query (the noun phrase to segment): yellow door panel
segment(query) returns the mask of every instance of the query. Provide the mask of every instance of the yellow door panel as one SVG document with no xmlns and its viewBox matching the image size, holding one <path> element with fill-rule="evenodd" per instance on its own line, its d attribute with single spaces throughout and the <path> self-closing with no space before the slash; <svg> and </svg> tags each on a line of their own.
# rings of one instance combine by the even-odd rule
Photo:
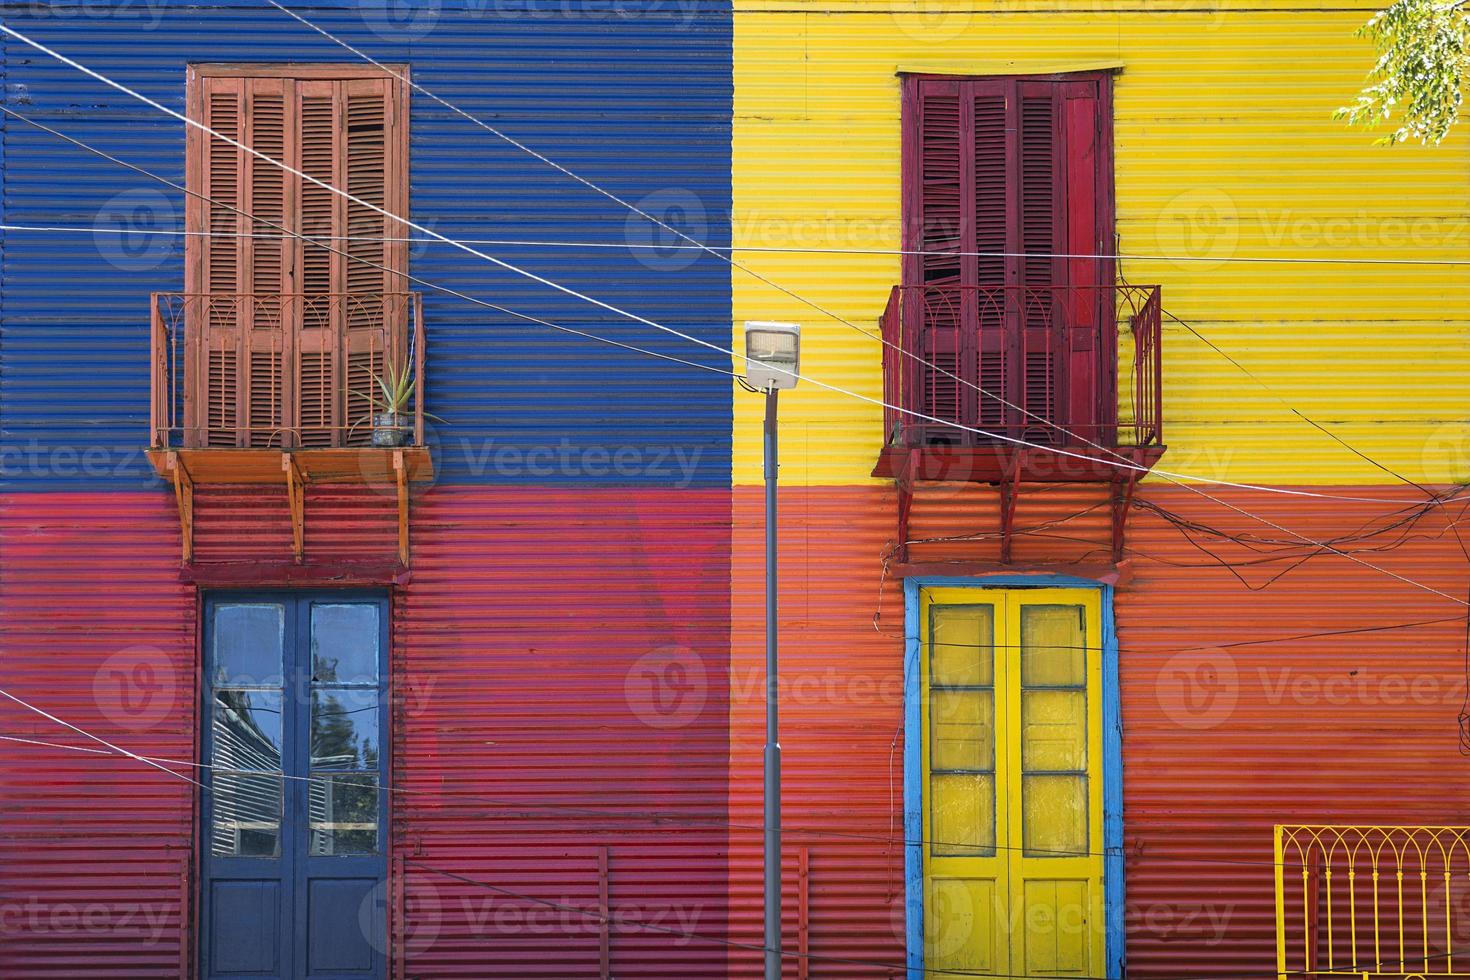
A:
<svg viewBox="0 0 1470 980">
<path fill-rule="evenodd" d="M 1089 898 L 1092 883 L 1087 880 L 1037 880 L 1025 881 L 1023 903 L 1025 926 L 1024 954 L 1015 972 L 1025 975 L 1090 976 L 1091 961 L 1089 920 L 1091 912 Z"/>
<path fill-rule="evenodd" d="M 1000 887 L 995 879 L 945 877 L 935 877 L 929 881 L 926 908 L 935 910 L 935 914 L 926 917 L 926 958 L 931 969 L 970 972 L 1006 973 L 1002 939 L 998 929 L 999 921 L 993 911 L 999 900 Z"/>
<path fill-rule="evenodd" d="M 1105 966 L 1102 871 L 1101 621 L 1098 591 L 1087 589 L 955 589 L 921 591 L 921 702 L 926 901 L 925 961 L 930 969 L 1042 976 L 1096 976 Z"/>
</svg>

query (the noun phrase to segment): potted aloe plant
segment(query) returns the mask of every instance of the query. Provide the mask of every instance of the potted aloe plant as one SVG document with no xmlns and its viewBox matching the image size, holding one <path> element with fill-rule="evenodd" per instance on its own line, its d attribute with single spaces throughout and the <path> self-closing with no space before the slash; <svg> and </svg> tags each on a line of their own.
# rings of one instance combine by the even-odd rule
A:
<svg viewBox="0 0 1470 980">
<path fill-rule="evenodd" d="M 370 394 L 352 392 L 370 403 L 372 427 L 371 444 L 375 447 L 391 448 L 408 444 L 411 424 L 407 414 L 408 406 L 415 392 L 416 383 L 409 365 L 399 369 L 390 358 L 386 358 L 382 372 L 373 378 L 377 390 Z M 367 419 L 359 419 L 354 427 Z M 425 412 L 433 419 L 438 417 Z"/>
</svg>

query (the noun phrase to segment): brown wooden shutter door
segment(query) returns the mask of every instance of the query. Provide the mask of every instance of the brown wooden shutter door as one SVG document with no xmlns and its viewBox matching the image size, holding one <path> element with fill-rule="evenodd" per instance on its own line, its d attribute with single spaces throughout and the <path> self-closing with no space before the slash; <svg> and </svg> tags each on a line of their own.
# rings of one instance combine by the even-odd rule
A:
<svg viewBox="0 0 1470 980">
<path fill-rule="evenodd" d="M 396 369 L 402 370 L 403 358 L 401 351 L 389 351 L 390 337 L 402 336 L 403 331 L 392 329 L 397 312 L 394 301 L 385 297 L 381 303 L 363 303 L 356 297 L 383 294 L 394 288 L 390 275 L 381 269 L 387 264 L 389 249 L 384 239 L 391 234 L 385 215 L 356 201 L 347 201 L 347 226 L 352 237 L 347 249 L 355 261 L 346 263 L 345 292 L 350 294 L 344 318 L 344 416 L 354 428 L 349 435 L 352 442 L 361 444 L 370 440 L 374 377 L 380 375 L 390 356 Z M 391 106 L 386 82 L 378 79 L 344 81 L 346 188 L 353 197 L 390 211 L 388 189 L 388 131 Z"/>
<path fill-rule="evenodd" d="M 397 365 L 406 357 L 407 301 L 384 292 L 405 287 L 406 246 L 382 240 L 404 233 L 377 211 L 206 134 L 198 139 L 193 180 L 216 205 L 191 203 L 191 229 L 212 233 L 191 244 L 190 291 L 196 294 L 187 330 L 192 382 L 186 385 L 189 445 L 248 447 L 324 447 L 369 441 L 370 398 L 390 350 Z M 207 126 L 321 182 L 397 214 L 406 209 L 406 160 L 401 146 L 403 115 L 401 86 L 386 80 L 271 77 L 208 76 L 199 80 L 198 111 Z M 332 248 L 285 237 L 272 225 L 291 228 Z M 255 216 L 254 227 L 232 207 Z"/>
<path fill-rule="evenodd" d="M 186 305 L 188 353 L 194 378 L 205 383 L 188 387 L 186 445 L 235 446 L 243 413 L 240 402 L 243 386 L 241 355 L 243 344 L 238 313 L 241 239 L 235 237 L 246 225 L 234 209 L 244 209 L 241 188 L 244 152 L 217 137 L 204 135 L 199 175 L 202 193 L 211 201 L 198 209 L 203 236 L 196 252 L 200 258 L 190 291 L 204 296 Z M 205 126 L 231 139 L 243 142 L 244 82 L 239 79 L 208 79 L 203 87 L 201 111 Z"/>
</svg>

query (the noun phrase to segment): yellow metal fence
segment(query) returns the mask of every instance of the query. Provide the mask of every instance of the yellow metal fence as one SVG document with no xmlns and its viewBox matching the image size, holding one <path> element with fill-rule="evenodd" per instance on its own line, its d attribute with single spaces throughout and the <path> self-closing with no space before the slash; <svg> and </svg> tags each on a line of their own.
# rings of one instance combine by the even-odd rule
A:
<svg viewBox="0 0 1470 980">
<path fill-rule="evenodd" d="M 1312 974 L 1415 977 L 1470 975 L 1470 827 L 1338 825 L 1276 825 L 1275 830 L 1275 890 L 1277 963 L 1280 980 Z"/>
</svg>

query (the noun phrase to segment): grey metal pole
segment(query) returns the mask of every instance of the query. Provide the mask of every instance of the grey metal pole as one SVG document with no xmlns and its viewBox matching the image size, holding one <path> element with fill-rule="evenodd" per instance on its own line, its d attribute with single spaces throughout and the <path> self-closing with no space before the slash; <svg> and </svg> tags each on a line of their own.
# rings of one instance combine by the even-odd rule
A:
<svg viewBox="0 0 1470 980">
<path fill-rule="evenodd" d="M 781 980 L 781 757 L 778 722 L 777 591 L 777 388 L 767 388 L 764 434 L 766 496 L 765 500 L 766 564 L 766 739 L 764 755 L 764 980 Z"/>
</svg>

